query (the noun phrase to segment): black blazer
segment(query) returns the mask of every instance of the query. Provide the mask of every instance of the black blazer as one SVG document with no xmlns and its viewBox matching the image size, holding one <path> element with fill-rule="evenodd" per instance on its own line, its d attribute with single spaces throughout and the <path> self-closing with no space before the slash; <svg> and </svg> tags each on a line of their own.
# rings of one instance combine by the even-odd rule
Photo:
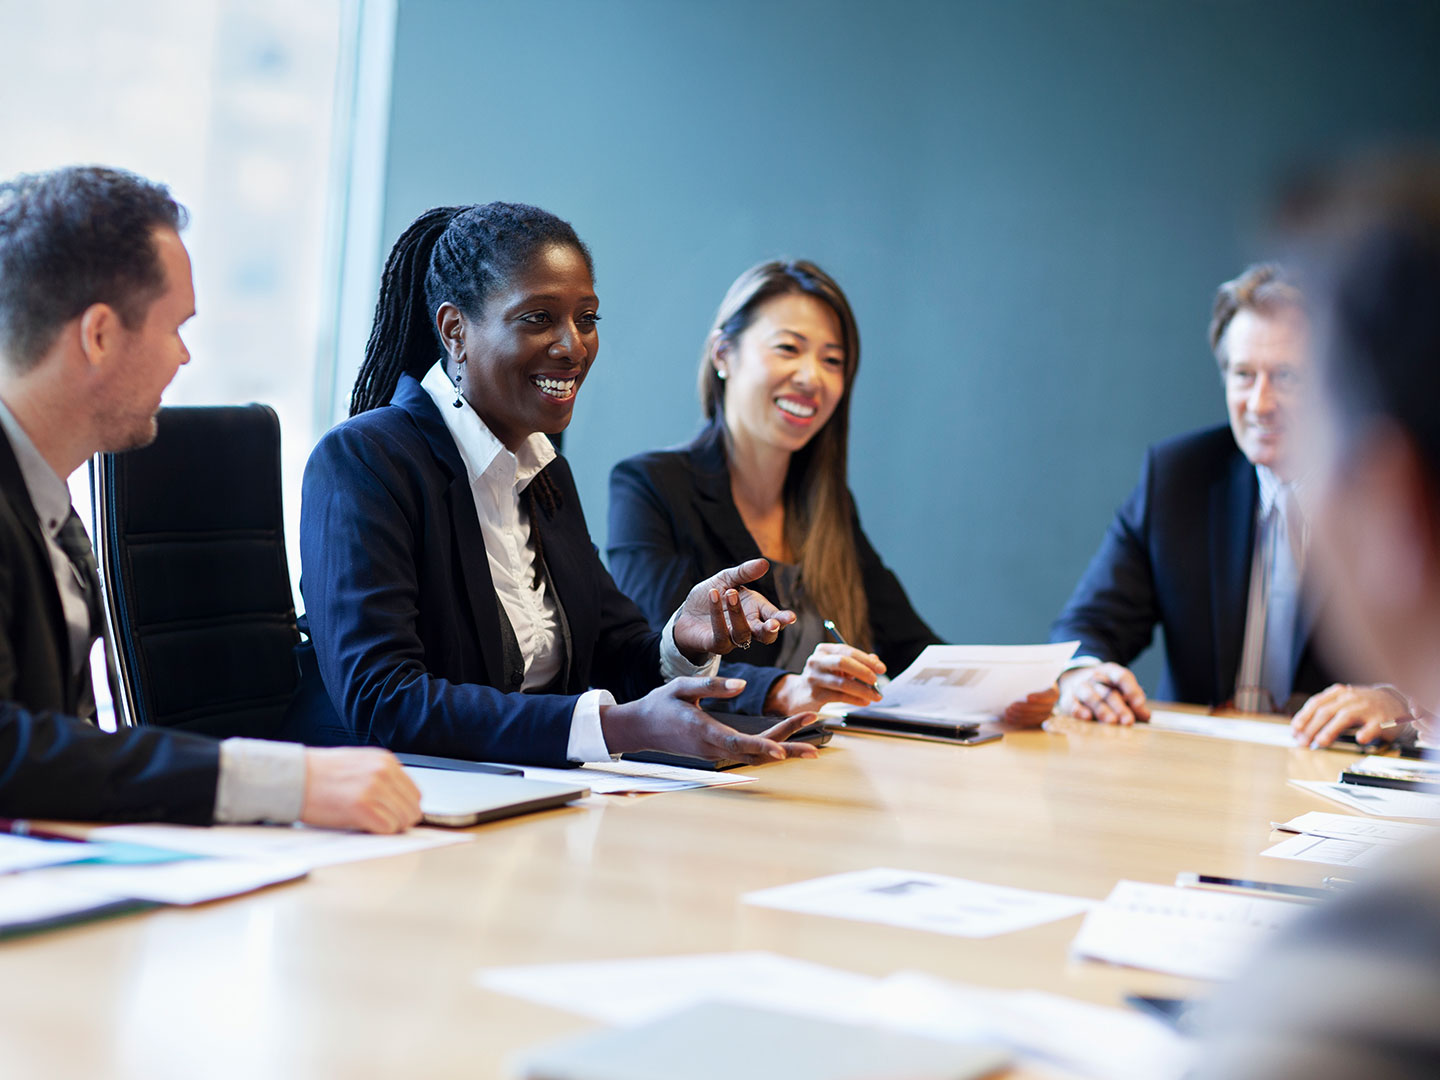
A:
<svg viewBox="0 0 1440 1080">
<path fill-rule="evenodd" d="M 1171 438 L 1148 449 L 1137 486 L 1117 512 L 1099 549 L 1051 631 L 1051 641 L 1080 639 L 1079 654 L 1128 665 L 1149 645 L 1156 625 L 1163 628 L 1167 664 L 1159 698 L 1213 706 L 1232 700 L 1243 647 L 1259 488 L 1255 469 L 1236 445 L 1228 425 Z M 1309 696 L 1336 681 L 1312 641 L 1317 598 L 1303 597 L 1293 691 Z"/>
<path fill-rule="evenodd" d="M 85 820 L 166 820 L 207 825 L 213 819 L 219 764 L 219 742 L 199 736 L 158 729 L 130 729 L 109 735 L 76 717 L 78 687 L 68 673 L 72 670 L 69 637 L 45 540 L 11 444 L 0 431 L 0 816 L 61 818 Z"/>
<path fill-rule="evenodd" d="M 762 555 L 733 501 L 722 425 L 713 422 L 687 446 L 641 454 L 616 464 L 610 478 L 608 557 L 618 585 L 636 601 L 654 626 L 663 626 L 694 583 L 725 568 Z M 927 646 L 940 640 L 915 612 L 895 575 L 883 564 L 866 537 L 855 514 L 852 523 L 877 654 L 893 674 L 903 670 Z M 772 684 L 784 673 L 771 666 L 779 659 L 779 644 L 756 644 L 745 653 L 748 663 L 722 662 L 720 674 L 749 680 L 738 702 L 746 711 L 758 712 Z M 751 587 L 774 600 L 774 580 L 769 573 Z"/>
<path fill-rule="evenodd" d="M 302 590 L 311 641 L 300 646 L 301 687 L 287 719 L 287 736 L 315 744 L 377 744 L 397 751 L 557 766 L 565 764 L 576 697 L 593 686 L 610 690 L 621 702 L 641 696 L 660 684 L 659 638 L 633 604 L 616 588 L 592 544 L 569 466 L 560 456 L 544 469 L 561 493 L 553 518 L 541 510 L 533 523 L 568 633 L 568 663 L 561 694 L 507 693 L 500 613 L 469 481 L 460 454 L 433 400 L 414 378 L 403 375 L 390 404 L 344 421 L 321 438 L 304 471 L 301 524 Z"/>
</svg>

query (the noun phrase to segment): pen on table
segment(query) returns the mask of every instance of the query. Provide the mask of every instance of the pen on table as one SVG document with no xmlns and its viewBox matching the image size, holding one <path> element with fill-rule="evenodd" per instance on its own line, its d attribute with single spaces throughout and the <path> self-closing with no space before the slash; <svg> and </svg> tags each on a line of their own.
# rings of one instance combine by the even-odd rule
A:
<svg viewBox="0 0 1440 1080">
<path fill-rule="evenodd" d="M 4 833 L 19 836 L 42 840 L 53 840 L 73 842 L 85 842 L 84 838 L 46 830 L 34 828 L 29 820 L 21 819 L 0 818 L 0 833 Z"/>
<path fill-rule="evenodd" d="M 849 643 L 843 636 L 834 622 L 828 618 L 823 620 L 824 627 L 835 643 L 849 647 Z M 878 685 L 852 676 L 848 677 L 873 691 L 878 695 L 880 691 Z"/>
</svg>

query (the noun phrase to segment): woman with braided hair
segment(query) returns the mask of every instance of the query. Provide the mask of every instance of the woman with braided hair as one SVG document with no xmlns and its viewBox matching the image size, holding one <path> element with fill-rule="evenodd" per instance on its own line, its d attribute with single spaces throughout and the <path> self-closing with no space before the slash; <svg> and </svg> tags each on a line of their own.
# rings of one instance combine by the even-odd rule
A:
<svg viewBox="0 0 1440 1080">
<path fill-rule="evenodd" d="M 611 754 L 644 749 L 753 763 L 816 752 L 784 740 L 814 716 L 794 716 L 759 736 L 743 735 L 705 715 L 697 701 L 738 695 L 744 683 L 714 677 L 718 656 L 757 640 L 770 643 L 794 617 L 743 586 L 767 570 L 762 559 L 724 570 L 693 587 L 660 634 L 615 586 L 593 548 L 568 465 L 545 436 L 563 431 L 598 351 L 598 315 L 591 256 L 568 223 L 532 206 L 493 203 L 432 209 L 419 217 L 394 245 L 385 267 L 373 327 L 352 397 L 350 418 L 323 436 L 305 468 L 301 523 L 302 582 L 310 640 L 301 650 L 302 684 L 290 717 L 291 733 L 311 743 L 379 744 L 400 752 L 548 765 L 608 759 Z"/>
</svg>

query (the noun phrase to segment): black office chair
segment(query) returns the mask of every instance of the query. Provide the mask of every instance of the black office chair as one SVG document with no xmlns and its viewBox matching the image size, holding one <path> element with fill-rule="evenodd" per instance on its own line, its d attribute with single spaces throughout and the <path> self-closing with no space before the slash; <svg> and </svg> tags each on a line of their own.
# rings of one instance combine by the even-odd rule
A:
<svg viewBox="0 0 1440 1080">
<path fill-rule="evenodd" d="M 299 637 L 284 540 L 278 417 L 268 406 L 164 408 L 158 416 L 158 437 L 150 446 L 126 453 L 100 455 L 91 472 L 100 565 L 125 701 L 116 708 L 118 723 L 161 725 L 218 735 L 274 736 L 298 681 L 293 651 Z"/>
</svg>

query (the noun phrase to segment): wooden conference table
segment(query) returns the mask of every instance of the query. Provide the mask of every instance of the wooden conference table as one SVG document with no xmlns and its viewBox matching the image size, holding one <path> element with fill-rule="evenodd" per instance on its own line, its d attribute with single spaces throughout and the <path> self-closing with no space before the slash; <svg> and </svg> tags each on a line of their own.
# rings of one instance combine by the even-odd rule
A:
<svg viewBox="0 0 1440 1080">
<path fill-rule="evenodd" d="M 740 905 L 741 893 L 842 871 L 887 866 L 949 874 L 993 883 L 1100 898 L 1122 877 L 1167 884 L 1185 870 L 1314 884 L 1328 871 L 1320 865 L 1259 858 L 1270 839 L 1269 824 L 1308 810 L 1338 809 L 1285 783 L 1286 778 L 1331 779 L 1349 755 L 1239 743 L 1143 729 L 1109 728 L 1058 718 L 1047 732 L 1011 733 L 1001 743 L 964 748 L 875 736 L 841 735 L 815 760 L 758 767 L 756 784 L 632 797 L 600 796 L 580 806 L 479 827 L 472 843 L 314 871 L 305 881 L 190 910 L 168 909 L 0 943 L 0 1072 L 7 1077 L 68 1078 L 497 1077 L 513 1051 L 594 1026 L 589 1020 L 477 988 L 472 975 L 486 966 L 762 949 L 876 976 L 908 968 L 994 987 L 1045 989 L 1104 1004 L 1119 1004 L 1124 992 L 1184 993 L 1186 980 L 1068 959 L 1079 917 L 994 939 L 972 940 Z"/>
</svg>

